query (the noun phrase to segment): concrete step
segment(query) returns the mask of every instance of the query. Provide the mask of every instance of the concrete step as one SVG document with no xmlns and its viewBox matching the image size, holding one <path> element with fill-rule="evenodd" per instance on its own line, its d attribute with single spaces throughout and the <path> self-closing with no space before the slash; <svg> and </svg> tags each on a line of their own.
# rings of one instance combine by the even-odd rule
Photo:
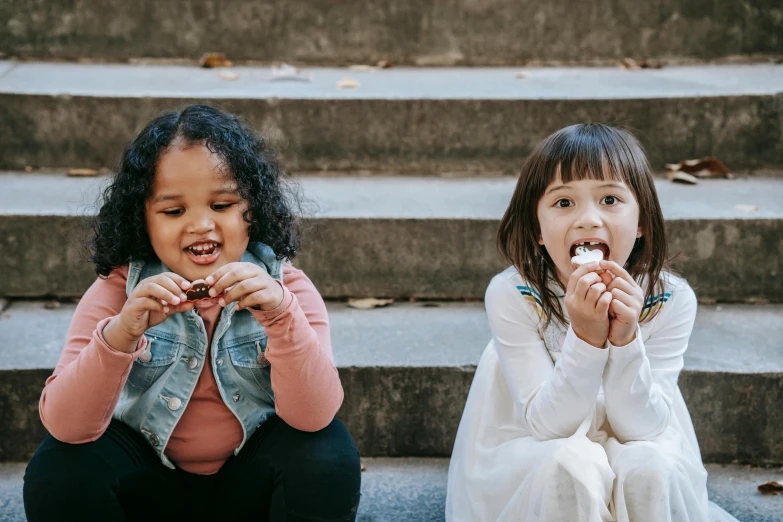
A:
<svg viewBox="0 0 783 522">
<path fill-rule="evenodd" d="M 448 465 L 448 458 L 368 458 L 363 460 L 367 469 L 362 475 L 362 495 L 357 522 L 437 522 L 445 520 L 444 515 Z M 752 468 L 747 466 L 707 464 L 709 498 L 734 516 L 741 522 L 780 522 L 781 497 L 763 496 L 756 489 L 758 485 L 774 480 L 779 480 L 783 474 L 783 468 Z M 25 463 L 0 463 L 0 522 L 25 522 L 22 496 L 22 491 Z"/>
<path fill-rule="evenodd" d="M 339 414 L 350 428 L 364 456 L 449 456 L 475 368 L 490 335 L 482 303 L 428 303 L 396 304 L 388 308 L 365 311 L 354 310 L 341 303 L 328 303 L 335 358 L 347 397 Z M 770 464 L 783 463 L 783 440 L 779 435 L 783 420 L 783 344 L 783 305 L 705 305 L 700 308 L 680 384 L 693 419 L 704 459 L 708 462 Z M 57 362 L 75 304 L 65 304 L 49 311 L 41 301 L 13 301 L 0 319 L 0 461 L 27 460 L 45 434 L 36 408 L 43 384 Z"/>
<path fill-rule="evenodd" d="M 322 2 L 303 0 L 259 4 L 250 0 L 240 0 L 219 6 L 206 0 L 156 2 L 142 0 L 131 5 L 116 1 L 57 2 L 51 9 L 21 0 L 7 0 L 0 5 L 0 19 L 7 20 L 0 41 L 0 53 L 31 58 L 122 60 L 145 57 L 197 59 L 204 51 L 222 51 L 237 60 L 290 61 L 320 65 L 376 62 L 382 58 L 397 64 L 438 65 L 468 64 L 481 65 L 525 64 L 531 61 L 601 63 L 616 61 L 627 56 L 676 60 L 783 54 L 783 41 L 779 29 L 782 10 L 775 0 L 758 0 L 742 6 L 730 1 L 694 5 L 686 0 L 669 1 L 663 6 L 640 6 L 632 0 L 580 3 L 558 0 L 543 4 L 532 1 L 497 0 L 486 4 L 461 0 L 450 2 L 387 2 L 371 0 L 358 10 L 349 0 Z"/>
<path fill-rule="evenodd" d="M 0 168 L 112 166 L 136 131 L 158 113 L 196 102 L 212 103 L 244 116 L 281 149 L 284 163 L 289 170 L 417 172 L 428 173 L 482 172 L 516 173 L 535 143 L 565 125 L 587 121 L 604 121 L 633 128 L 646 148 L 654 169 L 662 169 L 666 163 L 716 154 L 735 171 L 783 166 L 781 131 L 783 64 L 685 66 L 632 71 L 619 68 L 562 68 L 526 69 L 522 79 L 517 68 L 394 68 L 367 73 L 337 68 L 312 68 L 312 82 L 269 82 L 270 68 L 237 67 L 238 81 L 225 81 L 217 71 L 190 66 L 110 65 L 0 62 L 0 111 L 4 124 L 0 129 Z M 337 89 L 336 83 L 347 76 L 361 83 L 357 89 Z"/>
<path fill-rule="evenodd" d="M 504 268 L 494 250 L 497 225 L 514 190 L 514 178 L 468 178 L 452 179 L 417 177 L 328 178 L 304 177 L 299 180 L 305 196 L 318 208 L 307 221 L 317 225 L 295 263 L 305 270 L 325 297 L 363 296 L 450 299 L 482 299 L 490 278 Z M 728 301 L 766 300 L 783 302 L 783 279 L 780 275 L 780 257 L 783 246 L 783 178 L 754 178 L 729 180 L 709 180 L 695 186 L 677 185 L 662 179 L 657 185 L 667 223 L 672 255 L 680 253 L 673 266 L 690 280 L 700 297 Z M 104 178 L 72 178 L 54 174 L 6 174 L 0 174 L 0 267 L 4 280 L 0 296 L 80 296 L 96 278 L 91 266 L 85 262 L 83 215 L 92 215 Z M 757 205 L 755 213 L 739 209 L 737 205 Z"/>
</svg>

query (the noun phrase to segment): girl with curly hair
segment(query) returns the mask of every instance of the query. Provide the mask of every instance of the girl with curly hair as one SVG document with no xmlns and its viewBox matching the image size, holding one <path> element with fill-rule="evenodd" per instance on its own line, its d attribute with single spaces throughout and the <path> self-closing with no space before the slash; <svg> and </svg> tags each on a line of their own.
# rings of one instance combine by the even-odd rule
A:
<svg viewBox="0 0 783 522">
<path fill-rule="evenodd" d="M 94 224 L 92 259 L 99 277 L 77 305 L 60 360 L 44 388 L 39 407 L 41 419 L 51 435 L 43 441 L 25 471 L 24 506 L 29 522 L 65 520 L 95 521 L 156 519 L 354 521 L 359 500 L 360 466 L 357 449 L 346 427 L 335 416 L 344 396 L 332 356 L 328 318 L 323 300 L 307 276 L 288 262 L 298 251 L 296 199 L 286 190 L 280 170 L 264 141 L 233 116 L 207 106 L 194 105 L 153 119 L 127 147 Z"/>
</svg>

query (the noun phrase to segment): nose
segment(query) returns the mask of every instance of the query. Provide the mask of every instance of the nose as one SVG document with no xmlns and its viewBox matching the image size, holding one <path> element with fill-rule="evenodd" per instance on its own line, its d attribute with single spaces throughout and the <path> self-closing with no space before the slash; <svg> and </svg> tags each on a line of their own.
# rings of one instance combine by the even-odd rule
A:
<svg viewBox="0 0 783 522">
<path fill-rule="evenodd" d="M 192 218 L 188 223 L 186 230 L 189 233 L 197 235 L 201 235 L 210 232 L 215 228 L 215 224 L 209 212 L 202 212 L 198 213 L 191 213 Z"/>
<path fill-rule="evenodd" d="M 576 228 L 589 229 L 600 228 L 603 224 L 602 217 L 599 209 L 594 205 L 588 204 L 583 206 L 577 217 L 577 218 L 574 224 Z"/>
</svg>

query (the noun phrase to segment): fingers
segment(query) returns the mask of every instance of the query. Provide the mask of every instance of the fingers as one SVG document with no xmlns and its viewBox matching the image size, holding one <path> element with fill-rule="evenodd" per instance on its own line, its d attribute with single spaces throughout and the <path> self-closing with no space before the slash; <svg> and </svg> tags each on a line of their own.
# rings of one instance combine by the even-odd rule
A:
<svg viewBox="0 0 783 522">
<path fill-rule="evenodd" d="M 632 276 L 622 267 L 617 263 L 613 261 L 603 260 L 600 263 L 600 267 L 606 270 L 611 271 L 614 276 L 622 279 L 636 286 L 636 283 Z"/>
<path fill-rule="evenodd" d="M 185 300 L 186 296 L 182 292 L 174 281 L 166 277 L 157 277 L 145 281 L 136 288 L 133 293 L 138 297 L 152 297 L 160 301 L 165 305 L 169 304 L 176 305 Z"/>
<path fill-rule="evenodd" d="M 596 305 L 596 312 L 602 316 L 608 316 L 610 306 L 613 301 L 611 293 L 605 292 L 600 296 Z"/>
<path fill-rule="evenodd" d="M 260 268 L 249 263 L 230 263 L 222 267 L 206 278 L 207 284 L 210 285 L 210 296 L 214 297 L 223 293 L 230 287 L 240 282 L 253 277 L 262 272 Z"/>
<path fill-rule="evenodd" d="M 576 288 L 577 284 L 583 276 L 598 269 L 599 267 L 598 263 L 592 262 L 581 266 L 575 270 L 570 276 L 566 291 L 568 293 L 575 293 Z"/>
<path fill-rule="evenodd" d="M 611 300 L 611 308 L 616 316 L 617 320 L 622 323 L 629 324 L 634 321 L 635 321 L 638 316 L 639 315 L 634 313 L 633 309 L 618 299 L 616 298 Z"/>
<path fill-rule="evenodd" d="M 606 286 L 601 282 L 599 282 L 594 284 L 588 289 L 585 301 L 588 305 L 595 307 L 597 304 L 599 299 L 606 291 Z"/>
<path fill-rule="evenodd" d="M 139 297 L 134 304 L 136 309 L 142 311 L 155 311 L 165 313 L 168 307 L 158 300 L 151 297 Z"/>
<path fill-rule="evenodd" d="M 222 307 L 223 306 L 234 301 L 238 301 L 244 297 L 266 289 L 270 285 L 260 277 L 252 277 L 254 278 L 244 280 L 234 285 L 233 287 L 226 291 L 219 301 Z"/>
<path fill-rule="evenodd" d="M 602 284 L 600 275 L 594 273 L 594 272 L 590 272 L 580 277 L 573 292 L 573 294 L 581 300 L 586 300 L 588 292 L 592 286 L 598 283 Z M 604 284 L 604 290 L 607 288 Z"/>
</svg>

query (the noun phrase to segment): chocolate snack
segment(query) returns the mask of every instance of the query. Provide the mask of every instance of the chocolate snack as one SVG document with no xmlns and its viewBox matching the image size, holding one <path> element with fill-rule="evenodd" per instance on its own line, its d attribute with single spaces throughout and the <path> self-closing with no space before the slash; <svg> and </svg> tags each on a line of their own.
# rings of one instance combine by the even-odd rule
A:
<svg viewBox="0 0 783 522">
<path fill-rule="evenodd" d="M 187 290 L 185 292 L 188 302 L 191 302 L 203 300 L 210 299 L 209 290 L 209 285 L 203 280 L 196 280 L 191 283 L 191 287 Z"/>
</svg>

